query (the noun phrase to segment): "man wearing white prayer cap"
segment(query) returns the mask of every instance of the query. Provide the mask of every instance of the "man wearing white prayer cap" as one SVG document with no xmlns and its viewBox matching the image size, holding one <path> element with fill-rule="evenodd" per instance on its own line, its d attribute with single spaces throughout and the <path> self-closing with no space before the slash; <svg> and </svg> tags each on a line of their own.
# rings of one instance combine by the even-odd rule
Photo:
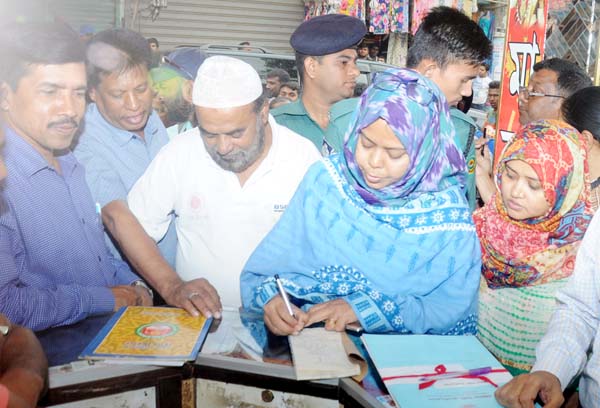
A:
<svg viewBox="0 0 600 408">
<path fill-rule="evenodd" d="M 176 259 L 176 271 L 184 281 L 200 278 L 207 279 L 215 288 L 223 305 L 236 307 L 241 304 L 239 278 L 242 268 L 252 252 L 281 216 L 308 168 L 321 156 L 311 142 L 288 129 L 277 124 L 269 113 L 268 103 L 258 73 L 248 64 L 232 57 L 215 56 L 205 60 L 198 71 L 194 85 L 192 97 L 199 126 L 177 136 L 158 154 L 145 173 L 131 190 L 128 197 L 129 206 L 147 233 L 156 241 L 160 240 L 167 230 L 171 219 L 170 214 L 174 212 L 178 244 Z M 191 292 L 190 297 L 202 296 Z"/>
</svg>

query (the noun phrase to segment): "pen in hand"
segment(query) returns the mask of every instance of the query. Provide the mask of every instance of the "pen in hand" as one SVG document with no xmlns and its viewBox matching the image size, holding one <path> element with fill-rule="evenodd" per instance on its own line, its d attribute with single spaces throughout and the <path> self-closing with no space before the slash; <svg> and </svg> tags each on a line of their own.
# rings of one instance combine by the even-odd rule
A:
<svg viewBox="0 0 600 408">
<path fill-rule="evenodd" d="M 274 277 L 276 283 L 280 294 L 289 313 L 292 317 L 296 318 L 295 314 L 293 310 L 288 296 L 282 284 L 278 274 L 275 274 Z"/>
</svg>

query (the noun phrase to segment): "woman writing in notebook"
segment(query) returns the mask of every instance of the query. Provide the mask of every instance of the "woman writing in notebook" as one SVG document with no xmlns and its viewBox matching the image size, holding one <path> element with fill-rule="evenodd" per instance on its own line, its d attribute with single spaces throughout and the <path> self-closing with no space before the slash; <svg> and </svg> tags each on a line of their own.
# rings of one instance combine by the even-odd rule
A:
<svg viewBox="0 0 600 408">
<path fill-rule="evenodd" d="M 445 98 L 437 86 L 414 71 L 403 69 L 390 69 L 376 76 L 371 86 L 363 93 L 346 136 L 343 154 L 335 155 L 316 164 L 309 170 L 280 221 L 258 247 L 245 266 L 241 278 L 242 301 L 245 308 L 264 313 L 264 322 L 274 334 L 283 335 L 295 333 L 316 322 L 325 322 L 326 329 L 341 331 L 349 323 L 360 323 L 367 332 L 381 332 L 456 334 L 474 333 L 476 328 L 476 295 L 481 264 L 480 249 L 464 192 L 466 167 L 462 154 L 453 141 L 453 132 Z M 287 309 L 274 281 L 277 273 L 292 302 L 293 316 Z"/>
</svg>

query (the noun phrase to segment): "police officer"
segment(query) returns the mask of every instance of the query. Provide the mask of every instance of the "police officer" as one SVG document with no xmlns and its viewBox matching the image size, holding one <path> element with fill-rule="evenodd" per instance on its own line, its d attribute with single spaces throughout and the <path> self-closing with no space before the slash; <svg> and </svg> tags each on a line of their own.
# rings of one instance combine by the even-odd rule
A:
<svg viewBox="0 0 600 408">
<path fill-rule="evenodd" d="M 312 141 L 324 156 L 342 151 L 344 133 L 347 129 L 353 111 L 357 103 L 356 99 L 346 99 L 353 96 L 356 80 L 360 73 L 356 64 L 357 56 L 357 46 L 362 40 L 367 31 L 363 22 L 353 17 L 336 14 L 315 17 L 302 23 L 291 36 L 290 42 L 295 51 L 297 67 L 302 84 L 302 94 L 298 101 L 275 109 L 272 113 L 278 122 Z"/>
</svg>

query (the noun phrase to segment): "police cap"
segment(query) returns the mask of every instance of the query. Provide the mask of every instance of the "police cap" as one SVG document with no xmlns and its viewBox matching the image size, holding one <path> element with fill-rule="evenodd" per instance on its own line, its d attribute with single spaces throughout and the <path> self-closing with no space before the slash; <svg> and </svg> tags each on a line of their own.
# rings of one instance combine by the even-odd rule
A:
<svg viewBox="0 0 600 408">
<path fill-rule="evenodd" d="M 312 56 L 319 56 L 331 54 L 350 48 L 355 47 L 363 38 L 367 32 L 365 25 L 361 20 L 350 16 L 338 14 L 331 14 L 314 17 L 302 23 L 294 32 L 291 37 L 290 42 L 293 49 L 302 54 Z"/>
</svg>

